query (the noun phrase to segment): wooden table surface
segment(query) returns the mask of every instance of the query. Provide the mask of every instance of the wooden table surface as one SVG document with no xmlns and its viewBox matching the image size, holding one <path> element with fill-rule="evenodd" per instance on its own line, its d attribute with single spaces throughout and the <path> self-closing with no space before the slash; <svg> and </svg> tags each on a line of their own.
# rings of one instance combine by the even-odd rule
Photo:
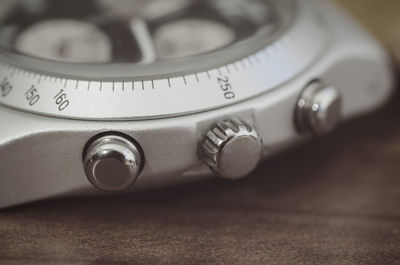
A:
<svg viewBox="0 0 400 265">
<path fill-rule="evenodd" d="M 378 113 L 345 124 L 333 134 L 325 138 L 315 140 L 279 156 L 264 164 L 249 178 L 236 182 L 216 180 L 162 190 L 111 198 L 89 198 L 46 201 L 15 208 L 0 212 L 0 264 L 190 264 L 400 264 L 400 97 L 397 93 L 392 102 Z M 363 20 L 392 50 L 395 55 L 400 59 L 400 1 L 350 0 L 341 0 Z"/>
</svg>

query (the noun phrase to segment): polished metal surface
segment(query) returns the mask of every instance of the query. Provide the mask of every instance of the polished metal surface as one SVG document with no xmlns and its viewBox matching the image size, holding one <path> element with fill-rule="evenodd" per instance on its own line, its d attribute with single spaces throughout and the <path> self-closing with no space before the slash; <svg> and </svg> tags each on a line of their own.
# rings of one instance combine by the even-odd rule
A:
<svg viewBox="0 0 400 265">
<path fill-rule="evenodd" d="M 107 135 L 101 137 L 90 144 L 85 154 L 84 163 L 85 170 L 88 180 L 97 188 L 104 191 L 114 192 L 126 190 L 128 188 L 134 183 L 142 170 L 143 158 L 140 149 L 136 144 L 122 136 L 112 135 Z"/>
<path fill-rule="evenodd" d="M 143 155 L 136 155 L 130 168 L 123 161 L 127 158 L 119 153 L 125 144 L 115 144 L 96 165 L 94 155 L 86 163 L 91 181 L 104 190 L 120 190 L 130 185 L 140 170 L 140 176 L 129 191 L 137 191 L 199 180 L 211 175 L 210 164 L 215 171 L 226 177 L 234 178 L 243 176 L 257 164 L 260 144 L 244 130 L 246 136 L 223 141 L 227 145 L 204 163 L 199 155 L 199 148 L 208 130 L 218 122 L 234 116 L 257 129 L 257 134 L 263 143 L 263 158 L 268 158 L 307 138 L 307 134 L 300 134 L 293 122 L 294 109 L 305 86 L 317 78 L 338 89 L 343 99 L 341 118 L 348 119 L 375 110 L 390 98 L 393 80 L 387 52 L 368 33 L 339 8 L 328 1 L 311 0 L 269 1 L 285 10 L 292 10 L 283 3 L 295 3 L 294 12 L 275 13 L 279 17 L 286 18 L 288 13 L 292 15 L 285 27 L 271 35 L 257 34 L 236 44 L 202 54 L 179 58 L 174 57 L 182 54 L 172 53 L 174 58 L 156 61 L 152 63 L 98 64 L 57 62 L 19 54 L 1 49 L 0 56 L 0 175 L 0 208 L 60 196 L 100 194 L 88 180 L 82 162 L 83 147 L 96 135 L 106 132 L 120 132 L 126 135 L 134 135 L 136 149 L 142 147 L 146 155 L 146 162 L 142 170 Z M 181 25 L 163 23 L 167 28 L 158 28 L 156 35 L 160 42 L 170 41 L 165 31 L 181 32 Z M 139 19 L 132 24 L 134 31 L 140 35 L 146 31 Z M 64 50 L 68 55 L 82 55 L 73 48 L 82 44 L 78 42 Z M 327 106 L 333 97 L 316 96 L 321 106 Z M 319 113 L 331 113 L 331 110 L 307 115 L 320 118 Z M 204 23 L 196 23 L 191 26 L 204 28 Z M 141 154 L 132 147 L 130 154 Z M 164 57 L 166 50 L 157 47 Z M 90 144 L 87 149 L 99 150 Z M 9 0 L 11 5 L 21 1 Z M 151 62 L 151 56 L 146 56 L 147 62 Z M 229 34 L 221 39 L 228 40 Z M 152 55 L 147 49 L 145 54 Z M 25 16 L 13 16 L 17 19 Z"/>
<path fill-rule="evenodd" d="M 297 104 L 296 116 L 298 128 L 302 132 L 306 132 L 318 135 L 323 135 L 333 130 L 341 120 L 342 114 L 342 98 L 340 92 L 334 86 L 326 86 L 320 81 L 314 81 L 304 89 L 300 98 Z"/>
<path fill-rule="evenodd" d="M 239 120 L 234 118 L 219 123 L 212 129 L 208 133 L 203 143 L 201 152 L 203 161 L 217 174 L 223 178 L 232 179 L 237 179 L 246 176 L 254 170 L 260 161 L 263 153 L 262 140 L 254 129 L 250 126 Z"/>
<path fill-rule="evenodd" d="M 60 199 L 36 203 L 0 212 L 0 264 L 20 265 L 103 264 L 110 265 L 133 264 L 137 265 L 160 264 L 210 265 L 221 264 L 399 264 L 400 237 L 399 176 L 400 140 L 400 98 L 397 94 L 389 108 L 346 125 L 326 140 L 321 139 L 295 149 L 268 161 L 247 180 L 234 183 L 222 181 L 208 181 L 191 185 L 181 185 L 175 188 L 107 198 Z M 29 165 L 44 160 L 35 152 L 37 159 L 28 155 L 35 145 L 51 146 L 50 152 L 55 155 L 50 163 L 43 161 L 43 168 L 53 165 L 61 169 L 64 178 L 40 171 L 40 175 L 50 175 L 44 185 L 53 192 L 62 185 L 65 196 L 65 175 L 77 173 L 65 170 L 74 166 L 64 159 L 64 163 L 57 164 L 60 154 L 53 144 L 61 142 L 62 152 L 68 146 L 72 154 L 75 142 L 66 131 L 71 128 L 71 135 L 76 135 L 76 124 L 65 121 L 65 128 L 57 127 L 53 123 L 45 124 L 36 117 L 34 121 L 42 131 L 54 129 L 60 137 L 43 136 L 43 142 L 36 139 L 31 146 L 16 153 L 16 157 L 25 159 L 12 162 L 13 150 L 0 151 L 2 162 L 0 169 L 0 202 L 11 202 L 4 197 L 8 189 L 13 193 L 9 198 L 25 197 L 35 189 L 30 180 L 40 185 L 35 172 Z M 344 4 L 353 8 L 377 32 L 396 53 L 400 61 L 400 0 L 339 0 Z M 261 134 L 265 126 L 270 136 L 287 115 L 292 118 L 296 97 L 288 105 L 288 113 L 268 108 L 257 124 L 257 131 Z M 30 118 L 19 121 L 17 115 L 6 118 L 9 110 L 0 106 L 1 127 L 0 135 L 19 124 L 28 132 L 35 131 Z M 184 150 L 186 145 L 180 132 L 188 132 L 189 128 L 175 131 L 175 136 L 162 142 L 179 143 L 179 152 L 170 151 L 176 161 L 181 160 L 180 153 L 189 156 Z M 137 124 L 129 122 L 126 128 L 133 128 L 135 137 L 146 151 L 147 162 L 155 161 L 151 171 L 160 163 L 148 150 L 151 146 L 138 136 Z M 2 168 L 9 166 L 26 169 L 26 179 L 17 178 L 25 174 L 9 173 Z M 6 178 L 27 186 L 27 190 L 7 185 Z M 101 123 L 97 129 L 111 128 L 116 131 L 118 125 Z M 353 101 L 344 93 L 344 107 L 360 101 Z M 166 132 L 173 132 L 174 122 L 168 119 Z M 155 143 L 161 151 L 157 137 L 148 132 Z M 352 84 L 345 90 L 353 94 L 356 86 Z M 265 122 L 269 116 L 276 116 L 277 122 Z M 81 167 L 81 152 L 74 158 Z M 262 137 L 271 149 L 270 137 Z M 357 82 L 372 75 L 363 73 Z M 155 173 L 162 179 L 168 178 L 164 174 Z M 77 135 L 84 143 L 87 136 Z M 143 173 L 138 180 L 148 179 Z M 285 122 L 293 127 L 291 118 Z M 297 87 L 301 88 L 305 85 L 299 82 Z M 8 137 L 1 137 L 0 144 Z M 193 120 L 191 116 L 184 122 Z M 55 179 L 54 187 L 50 182 Z M 22 146 L 28 146 L 25 140 Z"/>
</svg>

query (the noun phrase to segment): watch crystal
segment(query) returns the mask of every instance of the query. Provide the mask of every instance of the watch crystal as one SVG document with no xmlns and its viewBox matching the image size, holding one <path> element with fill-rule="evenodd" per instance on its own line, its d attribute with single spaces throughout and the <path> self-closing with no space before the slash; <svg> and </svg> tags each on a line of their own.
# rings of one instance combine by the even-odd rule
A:
<svg viewBox="0 0 400 265">
<path fill-rule="evenodd" d="M 276 5 L 267 0 L 105 0 L 3 0 L 0 4 L 0 47 L 10 51 L 39 58 L 62 62 L 85 63 L 137 63 L 148 64 L 157 61 L 198 55 L 222 49 L 244 41 L 256 34 L 262 34 L 267 38 L 280 28 L 282 17 L 278 14 Z"/>
</svg>

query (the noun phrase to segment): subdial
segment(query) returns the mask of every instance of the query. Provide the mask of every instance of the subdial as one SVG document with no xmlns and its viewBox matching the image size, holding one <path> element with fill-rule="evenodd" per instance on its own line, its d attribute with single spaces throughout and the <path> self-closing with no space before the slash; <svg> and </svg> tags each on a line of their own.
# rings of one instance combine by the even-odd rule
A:
<svg viewBox="0 0 400 265">
<path fill-rule="evenodd" d="M 202 19 L 187 18 L 178 20 L 161 25 L 154 33 L 154 45 L 157 53 L 160 58 L 165 59 L 189 56 L 203 53 L 221 48 L 230 44 L 235 40 L 235 32 L 230 28 L 220 23 L 213 21 Z"/>
<path fill-rule="evenodd" d="M 15 44 L 15 49 L 20 52 L 34 56 L 52 60 L 70 62 L 79 62 L 100 63 L 109 62 L 112 58 L 112 43 L 106 34 L 93 24 L 87 22 L 69 19 L 55 19 L 39 22 L 27 28 L 18 35 Z"/>
</svg>

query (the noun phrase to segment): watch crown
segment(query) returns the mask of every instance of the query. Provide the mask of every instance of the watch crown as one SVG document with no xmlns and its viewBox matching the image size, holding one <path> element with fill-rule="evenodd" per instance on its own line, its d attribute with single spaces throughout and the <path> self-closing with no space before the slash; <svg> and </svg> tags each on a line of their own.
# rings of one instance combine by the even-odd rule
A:
<svg viewBox="0 0 400 265">
<path fill-rule="evenodd" d="M 245 176 L 252 172 L 258 164 L 262 156 L 262 141 L 254 128 L 235 118 L 219 122 L 208 132 L 201 147 L 202 159 L 215 173 L 224 178 L 233 179 L 237 179 Z"/>
</svg>

